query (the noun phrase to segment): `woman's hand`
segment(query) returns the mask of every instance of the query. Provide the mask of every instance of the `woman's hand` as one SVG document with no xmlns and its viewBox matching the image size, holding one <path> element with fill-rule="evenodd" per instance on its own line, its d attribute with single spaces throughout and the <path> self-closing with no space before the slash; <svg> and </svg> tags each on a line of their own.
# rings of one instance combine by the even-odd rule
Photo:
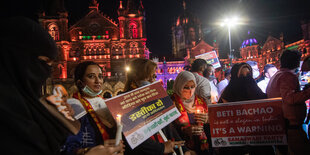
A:
<svg viewBox="0 0 310 155">
<path fill-rule="evenodd" d="M 208 113 L 195 113 L 194 115 L 194 119 L 198 122 L 196 123 L 203 123 L 204 124 L 208 122 Z"/>
<path fill-rule="evenodd" d="M 71 106 L 67 103 L 68 95 L 68 94 L 65 88 L 61 85 L 56 85 L 53 90 L 53 95 L 46 97 L 46 101 L 47 100 L 55 106 L 59 112 L 63 114 L 66 118 L 72 121 L 75 121 L 74 116 L 74 111 Z"/>
<path fill-rule="evenodd" d="M 191 126 L 183 128 L 182 131 L 187 135 L 200 135 L 204 130 L 203 131 L 203 126 L 199 125 L 191 125 Z"/>
<path fill-rule="evenodd" d="M 183 154 L 186 155 L 196 155 L 196 153 L 194 151 L 190 150 L 191 151 L 187 151 Z"/>
<path fill-rule="evenodd" d="M 73 109 L 70 104 L 69 104 L 66 102 L 61 102 L 61 105 L 64 106 L 65 106 L 65 108 L 62 113 L 65 115 L 67 114 L 67 115 L 71 116 L 73 118 L 75 113 Z M 63 113 L 67 113 L 65 114 Z"/>
<path fill-rule="evenodd" d="M 122 141 L 118 146 L 107 146 L 99 145 L 92 148 L 86 153 L 84 154 L 87 155 L 121 155 L 125 152 L 124 148 L 125 147 Z"/>
<path fill-rule="evenodd" d="M 177 146 L 178 147 L 180 147 L 184 145 L 185 141 L 174 141 L 168 140 L 168 141 L 164 143 L 165 149 L 164 147 L 164 152 L 165 154 L 174 152 L 174 148 Z"/>
</svg>

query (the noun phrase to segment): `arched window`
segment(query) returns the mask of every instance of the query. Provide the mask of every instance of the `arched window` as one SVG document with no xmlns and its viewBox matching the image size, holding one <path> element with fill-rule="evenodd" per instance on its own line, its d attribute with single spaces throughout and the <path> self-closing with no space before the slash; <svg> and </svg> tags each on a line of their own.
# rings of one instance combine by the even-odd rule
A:
<svg viewBox="0 0 310 155">
<path fill-rule="evenodd" d="M 58 64 L 57 69 L 58 67 L 59 74 L 59 78 L 63 78 L 63 76 L 64 66 L 62 64 Z"/>
<path fill-rule="evenodd" d="M 112 47 L 112 54 L 115 55 L 122 55 L 123 51 L 122 53 L 122 46 L 119 44 L 113 44 Z"/>
<path fill-rule="evenodd" d="M 59 30 L 57 25 L 55 24 L 51 24 L 50 26 L 49 24 L 48 31 L 50 35 L 51 35 L 54 40 L 59 40 Z"/>
<path fill-rule="evenodd" d="M 129 25 L 129 37 L 132 38 L 138 38 L 138 33 L 137 24 L 135 22 L 131 22 Z"/>
<path fill-rule="evenodd" d="M 129 45 L 130 47 L 129 51 L 130 49 L 130 54 L 134 54 L 132 55 L 137 54 L 139 53 L 138 48 L 138 43 L 136 42 L 130 42 Z"/>
</svg>

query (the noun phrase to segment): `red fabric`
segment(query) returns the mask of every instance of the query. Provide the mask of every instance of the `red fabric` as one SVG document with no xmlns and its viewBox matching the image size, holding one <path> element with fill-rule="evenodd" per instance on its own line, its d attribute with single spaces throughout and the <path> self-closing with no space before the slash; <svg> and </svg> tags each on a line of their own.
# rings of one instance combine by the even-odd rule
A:
<svg viewBox="0 0 310 155">
<path fill-rule="evenodd" d="M 101 134 L 103 139 L 105 140 L 109 139 L 109 136 L 104 125 L 103 124 L 100 119 L 95 112 L 91 104 L 86 99 L 82 97 L 80 93 L 78 92 L 73 94 L 73 98 L 75 98 L 79 100 L 80 100 L 81 103 L 85 109 L 91 116 L 95 122 L 97 127 L 99 130 Z"/>
<path fill-rule="evenodd" d="M 150 137 L 151 139 L 160 143 L 164 143 L 164 141 L 162 137 L 161 138 L 160 134 L 156 133 L 158 134 L 154 134 L 154 135 Z M 156 140 L 156 138 L 157 138 L 157 139 Z"/>
<path fill-rule="evenodd" d="M 197 73 L 198 75 L 203 76 L 203 74 L 199 72 L 194 72 L 192 73 Z"/>
<path fill-rule="evenodd" d="M 173 94 L 174 99 L 176 107 L 177 107 L 181 114 L 181 115 L 178 119 L 178 120 L 182 125 L 183 127 L 187 127 L 191 126 L 188 116 L 187 111 L 186 111 L 182 101 L 180 97 L 176 94 Z M 197 96 L 195 96 L 195 103 L 196 108 L 205 113 L 208 113 L 208 109 L 207 105 L 204 101 L 204 100 Z M 209 148 L 209 146 L 207 142 L 207 137 L 205 133 L 206 132 L 202 132 L 199 136 L 199 137 L 201 144 L 201 150 L 205 150 Z M 203 126 L 203 124 L 201 123 L 197 125 L 199 125 Z"/>
<path fill-rule="evenodd" d="M 310 89 L 308 89 L 304 91 L 299 91 L 300 86 L 299 83 L 297 76 L 294 74 L 288 69 L 281 68 L 270 80 L 268 85 L 266 91 L 268 98 L 281 97 L 282 97 L 283 103 L 282 110 L 283 108 L 283 114 L 285 118 L 289 120 L 291 126 L 292 125 L 299 125 L 303 124 L 306 114 L 306 106 L 305 101 L 309 99 L 310 97 Z"/>
</svg>

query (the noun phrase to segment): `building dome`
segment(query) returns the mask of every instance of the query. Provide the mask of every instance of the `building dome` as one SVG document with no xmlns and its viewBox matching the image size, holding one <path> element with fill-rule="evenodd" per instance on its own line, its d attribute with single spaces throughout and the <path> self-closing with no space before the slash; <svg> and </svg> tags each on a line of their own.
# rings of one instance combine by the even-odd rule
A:
<svg viewBox="0 0 310 155">
<path fill-rule="evenodd" d="M 249 46 L 255 45 L 259 43 L 257 42 L 256 38 L 252 37 L 250 37 L 250 31 L 248 31 L 248 34 L 249 38 L 248 36 L 249 39 L 244 40 L 242 43 L 241 48 L 243 48 Z"/>
<path fill-rule="evenodd" d="M 248 47 L 246 46 L 251 46 L 259 43 L 257 41 L 255 38 L 251 38 L 251 39 L 244 40 L 241 46 L 241 48 Z"/>
</svg>

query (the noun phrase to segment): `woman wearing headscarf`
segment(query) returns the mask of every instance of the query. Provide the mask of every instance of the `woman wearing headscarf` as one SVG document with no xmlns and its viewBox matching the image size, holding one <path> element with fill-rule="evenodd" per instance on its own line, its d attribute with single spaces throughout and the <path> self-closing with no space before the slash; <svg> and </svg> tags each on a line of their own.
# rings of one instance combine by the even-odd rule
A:
<svg viewBox="0 0 310 155">
<path fill-rule="evenodd" d="M 233 66 L 231 70 L 231 80 L 228 85 L 224 90 L 220 98 L 220 103 L 227 102 L 243 101 L 248 100 L 263 99 L 267 98 L 266 94 L 262 92 L 255 81 L 252 77 L 252 70 L 251 66 L 246 63 L 238 63 Z"/>
<path fill-rule="evenodd" d="M 252 69 L 250 65 L 246 63 L 238 63 L 234 65 L 233 66 L 231 70 L 231 79 L 228 85 L 224 90 L 220 98 L 220 99 L 219 103 L 232 102 L 243 101 L 250 100 L 265 99 L 267 98 L 266 94 L 261 91 L 263 90 L 260 89 L 255 81 L 252 76 Z M 270 155 L 274 154 L 274 152 L 272 146 L 245 146 L 243 147 L 233 147 L 221 148 L 219 149 L 220 153 L 224 155 L 229 154 L 236 154 L 265 155 Z"/>
<path fill-rule="evenodd" d="M 208 120 L 208 109 L 207 105 L 201 97 L 194 95 L 195 90 L 196 86 L 196 81 L 195 77 L 192 73 L 187 71 L 182 71 L 184 72 L 179 73 L 174 83 L 173 88 L 174 94 L 172 95 L 172 99 L 174 103 L 179 110 L 182 115 L 175 121 L 177 125 L 176 125 L 180 134 L 186 141 L 186 146 L 194 150 L 199 154 L 209 154 L 209 145 L 207 136 L 206 136 L 209 132 L 209 128 L 206 124 Z"/>
<path fill-rule="evenodd" d="M 173 127 L 169 123 L 169 125 L 162 129 L 162 130 L 165 135 L 169 140 L 166 142 L 163 141 L 164 138 L 159 135 L 161 134 L 155 134 L 150 138 L 145 141 L 135 148 L 131 149 L 127 143 L 126 145 L 125 154 L 130 155 L 142 154 L 155 155 L 161 155 L 171 153 L 174 151 L 175 146 L 183 145 L 184 141 L 181 141 L 181 139 Z M 125 85 L 124 92 L 127 92 L 135 89 L 152 83 L 156 81 L 156 76 L 155 72 L 156 70 L 157 64 L 150 60 L 141 58 L 138 58 L 133 60 L 128 64 L 129 70 L 126 75 L 126 81 Z M 183 146 L 183 150 L 186 155 L 191 153 Z M 172 138 L 176 141 L 171 141 Z"/>
<path fill-rule="evenodd" d="M 55 59 L 57 55 L 57 48 L 54 41 L 46 31 L 37 23 L 29 19 L 22 17 L 13 17 L 6 19 L 1 19 L 3 23 L 1 28 L 0 45 L 1 49 L 0 56 L 0 66 L 1 84 L 0 94 L 1 102 L 0 107 L 1 131 L 1 154 L 8 154 L 50 155 L 60 154 L 60 147 L 64 142 L 68 132 L 65 128 L 39 101 L 42 85 L 51 74 L 51 61 Z"/>
</svg>

